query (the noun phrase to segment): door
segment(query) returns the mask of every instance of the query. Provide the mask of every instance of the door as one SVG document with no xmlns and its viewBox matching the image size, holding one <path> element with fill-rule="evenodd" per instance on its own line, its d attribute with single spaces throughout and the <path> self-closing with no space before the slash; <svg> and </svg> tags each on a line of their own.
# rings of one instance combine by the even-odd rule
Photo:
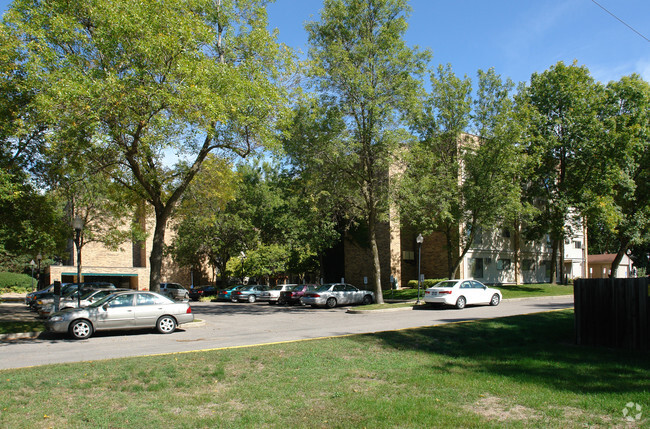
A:
<svg viewBox="0 0 650 429">
<path fill-rule="evenodd" d="M 480 298 L 480 293 L 478 289 L 474 288 L 471 281 L 463 281 L 460 286 L 460 295 L 465 296 L 467 304 L 473 304 L 479 302 Z"/>
<path fill-rule="evenodd" d="M 136 304 L 134 310 L 135 327 L 154 327 L 159 317 L 165 313 L 164 303 L 170 304 L 167 300 L 158 296 L 148 293 L 138 293 L 136 296 Z"/>
<path fill-rule="evenodd" d="M 135 326 L 134 315 L 133 294 L 122 294 L 116 296 L 99 309 L 98 318 L 96 325 L 96 329 L 106 329 L 111 328 L 118 329 L 123 328 L 127 329 Z"/>
<path fill-rule="evenodd" d="M 476 295 L 477 303 L 489 303 L 491 299 L 490 291 L 488 291 L 488 287 L 484 287 L 484 285 L 477 281 L 472 281 L 473 287 L 476 291 Z"/>
<path fill-rule="evenodd" d="M 346 294 L 347 303 L 352 304 L 358 304 L 362 302 L 363 296 L 363 292 L 358 289 L 354 286 L 350 285 L 346 285 L 346 290 L 345 294 Z"/>
</svg>

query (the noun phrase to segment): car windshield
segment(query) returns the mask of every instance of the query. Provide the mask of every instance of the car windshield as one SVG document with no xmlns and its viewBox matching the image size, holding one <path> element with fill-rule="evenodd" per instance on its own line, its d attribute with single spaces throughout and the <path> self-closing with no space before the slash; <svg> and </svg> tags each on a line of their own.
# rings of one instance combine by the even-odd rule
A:
<svg viewBox="0 0 650 429">
<path fill-rule="evenodd" d="M 91 291 L 87 291 L 87 292 L 82 294 L 80 298 L 82 300 L 86 299 L 98 291 L 92 290 Z"/>
<path fill-rule="evenodd" d="M 279 285 L 274 287 L 270 290 L 280 291 L 283 290 L 284 286 L 285 285 Z"/>
<path fill-rule="evenodd" d="M 293 288 L 291 289 L 294 291 L 301 291 L 303 289 L 303 285 L 300 285 L 296 286 Z"/>
<path fill-rule="evenodd" d="M 92 308 L 100 307 L 106 303 L 113 295 L 114 294 L 110 294 L 108 295 L 107 295 L 101 299 L 93 303 L 88 307 L 94 307 Z"/>
<path fill-rule="evenodd" d="M 438 288 L 452 288 L 459 282 L 455 281 L 443 281 L 433 286 L 433 287 Z"/>
</svg>

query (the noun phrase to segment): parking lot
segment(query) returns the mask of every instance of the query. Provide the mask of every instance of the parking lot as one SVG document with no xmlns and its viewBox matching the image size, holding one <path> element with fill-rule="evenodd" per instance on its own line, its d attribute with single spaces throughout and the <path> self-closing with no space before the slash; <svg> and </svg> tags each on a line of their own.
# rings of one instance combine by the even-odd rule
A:
<svg viewBox="0 0 650 429">
<path fill-rule="evenodd" d="M 57 363 L 204 350 L 303 340 L 326 337 L 403 329 L 469 320 L 507 316 L 569 308 L 573 306 L 572 296 L 503 301 L 498 307 L 482 306 L 461 309 L 406 310 L 386 312 L 379 311 L 360 314 L 349 313 L 346 307 L 326 309 L 297 306 L 278 306 L 265 303 L 192 302 L 192 308 L 197 322 L 189 325 L 182 325 L 179 330 L 169 335 L 156 334 L 149 330 L 100 333 L 86 340 L 79 341 L 70 339 L 66 336 L 44 333 L 34 339 L 0 342 L 0 368 L 12 368 Z M 0 308 L 0 318 L 12 308 L 18 313 L 24 315 L 30 313 L 23 304 L 1 303 Z"/>
</svg>

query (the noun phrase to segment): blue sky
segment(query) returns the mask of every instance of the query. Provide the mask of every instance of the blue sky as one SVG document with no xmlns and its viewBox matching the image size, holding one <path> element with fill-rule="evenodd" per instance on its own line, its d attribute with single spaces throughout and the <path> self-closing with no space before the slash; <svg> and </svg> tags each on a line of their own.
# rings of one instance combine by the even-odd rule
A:
<svg viewBox="0 0 650 429">
<path fill-rule="evenodd" d="M 406 38 L 408 44 L 431 49 L 433 53 L 432 68 L 440 64 L 450 63 L 457 74 L 475 77 L 478 69 L 494 68 L 496 72 L 517 82 L 529 80 L 532 73 L 544 71 L 560 60 L 569 63 L 577 60 L 579 64 L 587 66 L 597 80 L 607 82 L 635 72 L 650 82 L 650 43 L 610 15 L 590 0 L 411 0 L 412 13 Z M 270 26 L 280 31 L 280 41 L 306 53 L 307 39 L 303 23 L 318 19 L 323 0 L 277 0 L 269 6 Z M 650 0 L 597 0 L 598 3 L 650 40 Z M 0 10 L 4 13 L 10 1 L 0 0 Z"/>
</svg>

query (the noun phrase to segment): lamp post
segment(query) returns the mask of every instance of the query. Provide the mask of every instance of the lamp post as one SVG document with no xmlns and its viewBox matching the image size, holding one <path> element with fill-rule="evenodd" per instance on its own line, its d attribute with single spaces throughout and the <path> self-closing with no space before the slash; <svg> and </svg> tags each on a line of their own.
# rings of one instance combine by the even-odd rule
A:
<svg viewBox="0 0 650 429">
<path fill-rule="evenodd" d="M 84 223 L 83 219 L 79 217 L 75 217 L 72 222 L 75 233 L 75 243 L 77 251 L 77 282 L 81 284 L 81 233 L 83 229 Z M 80 301 L 81 289 L 79 286 L 77 289 L 78 305 L 78 309 L 80 306 Z"/>
<path fill-rule="evenodd" d="M 416 241 L 418 245 L 418 295 L 416 304 L 420 304 L 420 300 L 421 280 L 421 249 L 423 241 L 424 240 L 422 234 L 419 234 L 416 239 Z"/>
<path fill-rule="evenodd" d="M 240 258 L 241 266 L 240 264 L 241 270 L 241 279 L 243 285 L 244 283 L 244 261 L 246 257 L 246 255 L 242 250 L 240 253 Z"/>
<path fill-rule="evenodd" d="M 33 259 L 32 261 L 31 259 L 30 264 L 32 272 L 31 276 L 32 278 L 32 284 L 31 286 L 33 292 L 34 290 L 34 268 L 36 265 L 36 264 Z"/>
<path fill-rule="evenodd" d="M 37 256 L 37 266 L 38 274 L 37 289 L 41 290 L 41 262 L 43 257 L 41 253 L 39 252 Z"/>
<path fill-rule="evenodd" d="M 79 217 L 75 217 L 73 220 L 72 225 L 75 231 L 75 237 L 74 241 L 76 246 L 77 252 L 77 256 L 76 260 L 77 264 L 77 282 L 81 282 L 81 233 L 83 229 L 84 225 L 83 219 Z"/>
</svg>

